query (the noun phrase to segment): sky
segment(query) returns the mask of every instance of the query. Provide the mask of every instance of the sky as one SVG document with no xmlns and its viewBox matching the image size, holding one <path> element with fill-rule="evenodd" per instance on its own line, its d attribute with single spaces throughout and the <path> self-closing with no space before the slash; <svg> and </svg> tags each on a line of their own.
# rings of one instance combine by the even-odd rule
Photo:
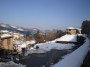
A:
<svg viewBox="0 0 90 67">
<path fill-rule="evenodd" d="M 85 20 L 90 20 L 90 0 L 0 0 L 0 23 L 4 23 L 14 25 L 23 27 L 28 28 L 37 28 L 43 30 L 50 29 L 48 30 L 53 29 L 66 29 L 68 27 L 81 27 L 82 22 Z"/>
</svg>

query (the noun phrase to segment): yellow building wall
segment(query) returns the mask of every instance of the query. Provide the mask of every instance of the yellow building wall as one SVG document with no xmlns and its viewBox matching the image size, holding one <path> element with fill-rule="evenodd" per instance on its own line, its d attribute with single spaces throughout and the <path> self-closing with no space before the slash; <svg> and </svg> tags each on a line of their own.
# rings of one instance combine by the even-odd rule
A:
<svg viewBox="0 0 90 67">
<path fill-rule="evenodd" d="M 13 38 L 6 38 L 8 39 L 3 39 L 2 42 L 2 48 L 4 49 L 13 50 Z"/>
<path fill-rule="evenodd" d="M 20 35 L 18 34 L 13 34 L 13 38 L 15 39 L 19 39 L 20 37 Z"/>
<path fill-rule="evenodd" d="M 12 50 L 13 50 L 13 38 L 10 38 L 10 45 L 9 49 Z"/>
<path fill-rule="evenodd" d="M 71 30 L 67 29 L 66 32 L 69 34 L 77 34 L 77 30 L 73 30 L 75 29 Z"/>
<path fill-rule="evenodd" d="M 2 43 L 3 49 L 8 49 L 7 43 L 7 39 L 3 39 Z"/>
</svg>

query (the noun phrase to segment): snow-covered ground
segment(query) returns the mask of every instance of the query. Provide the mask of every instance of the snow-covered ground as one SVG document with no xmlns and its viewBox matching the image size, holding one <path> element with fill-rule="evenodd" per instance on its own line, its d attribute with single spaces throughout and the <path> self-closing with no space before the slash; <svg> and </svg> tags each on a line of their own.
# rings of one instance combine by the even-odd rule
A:
<svg viewBox="0 0 90 67">
<path fill-rule="evenodd" d="M 63 59 L 53 66 L 54 67 L 80 67 L 81 63 L 82 64 L 85 57 L 89 49 L 89 39 L 86 39 L 86 42 L 80 47 L 70 54 L 64 57 L 64 59 Z"/>
<path fill-rule="evenodd" d="M 10 62 L 0 62 L 0 67 L 26 67 L 26 65 L 18 64 L 17 64 L 12 61 L 8 61 Z"/>
<path fill-rule="evenodd" d="M 76 45 L 72 44 L 65 44 L 53 43 L 40 43 L 42 44 L 38 44 L 33 47 L 26 52 L 25 55 L 31 54 L 34 53 L 46 53 L 46 52 L 51 50 L 52 49 L 64 50 L 65 49 L 70 49 L 74 46 Z M 36 49 L 37 45 L 39 47 L 40 48 Z"/>
<path fill-rule="evenodd" d="M 43 49 L 49 51 L 52 49 L 57 49 L 61 50 L 66 49 L 70 49 L 74 46 L 76 45 L 72 44 L 68 44 L 56 43 L 40 43 L 42 44 L 37 44 L 33 47 L 36 48 L 38 45 L 39 48 L 37 49 Z"/>
<path fill-rule="evenodd" d="M 29 44 L 35 44 L 37 42 L 34 40 L 27 41 L 17 40 L 13 40 L 14 45 L 15 43 L 16 49 L 20 52 L 21 52 L 22 48 L 27 48 Z"/>
</svg>

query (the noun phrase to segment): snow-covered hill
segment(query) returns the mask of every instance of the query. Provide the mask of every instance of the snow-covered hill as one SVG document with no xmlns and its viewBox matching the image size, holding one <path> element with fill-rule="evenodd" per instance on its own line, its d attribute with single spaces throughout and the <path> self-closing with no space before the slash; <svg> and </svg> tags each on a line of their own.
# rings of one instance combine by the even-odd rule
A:
<svg viewBox="0 0 90 67">
<path fill-rule="evenodd" d="M 1 23 L 0 24 L 0 30 L 5 30 L 11 32 L 18 32 L 24 34 L 30 33 L 28 34 L 32 33 L 32 30 L 21 27 L 12 25 Z"/>
</svg>

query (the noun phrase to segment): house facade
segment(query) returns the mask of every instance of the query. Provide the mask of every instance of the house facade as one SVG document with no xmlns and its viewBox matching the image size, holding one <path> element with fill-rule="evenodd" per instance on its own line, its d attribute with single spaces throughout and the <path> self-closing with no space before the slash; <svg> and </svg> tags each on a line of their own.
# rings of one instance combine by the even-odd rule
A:
<svg viewBox="0 0 90 67">
<path fill-rule="evenodd" d="M 0 48 L 2 49 L 9 50 L 13 50 L 13 36 L 12 36 L 8 34 L 2 34 L 0 40 Z"/>
<path fill-rule="evenodd" d="M 19 39 L 20 38 L 20 34 L 18 33 L 13 33 L 13 38 L 15 39 Z"/>
<path fill-rule="evenodd" d="M 70 27 L 66 29 L 66 34 L 74 35 L 78 33 L 78 30 L 76 28 Z"/>
</svg>

